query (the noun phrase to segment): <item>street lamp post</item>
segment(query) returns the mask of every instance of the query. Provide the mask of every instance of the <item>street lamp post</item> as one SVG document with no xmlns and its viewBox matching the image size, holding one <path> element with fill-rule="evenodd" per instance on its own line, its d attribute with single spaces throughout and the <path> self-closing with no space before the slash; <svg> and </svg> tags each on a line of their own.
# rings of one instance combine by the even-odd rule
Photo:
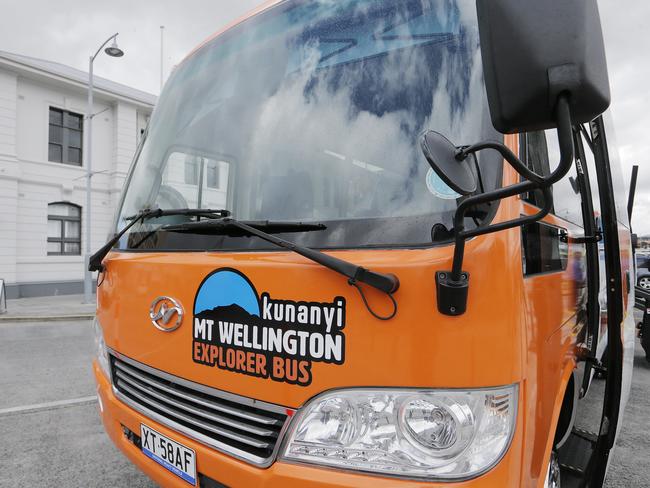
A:
<svg viewBox="0 0 650 488">
<path fill-rule="evenodd" d="M 92 275 L 88 268 L 89 266 L 89 260 L 92 252 L 91 241 L 91 180 L 93 175 L 92 168 L 92 121 L 94 116 L 93 101 L 93 63 L 96 58 L 104 47 L 113 39 L 113 44 L 105 49 L 105 53 L 112 57 L 121 57 L 125 53 L 117 46 L 116 39 L 119 33 L 115 33 L 106 40 L 89 59 L 88 102 L 85 126 L 84 131 L 86 134 L 86 144 L 83 152 L 85 161 L 86 171 L 86 195 L 85 218 L 86 250 L 84 260 L 84 302 L 89 303 L 93 302 L 92 291 Z"/>
</svg>

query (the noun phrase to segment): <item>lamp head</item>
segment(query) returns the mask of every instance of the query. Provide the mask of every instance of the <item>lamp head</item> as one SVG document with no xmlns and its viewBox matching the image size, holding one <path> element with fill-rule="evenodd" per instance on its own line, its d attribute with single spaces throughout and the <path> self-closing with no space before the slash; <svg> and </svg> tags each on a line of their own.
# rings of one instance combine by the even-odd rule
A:
<svg viewBox="0 0 650 488">
<path fill-rule="evenodd" d="M 117 45 L 116 38 L 114 38 L 113 41 L 112 45 L 106 48 L 105 51 L 106 54 L 112 57 L 121 57 L 125 54 L 124 53 Z"/>
</svg>

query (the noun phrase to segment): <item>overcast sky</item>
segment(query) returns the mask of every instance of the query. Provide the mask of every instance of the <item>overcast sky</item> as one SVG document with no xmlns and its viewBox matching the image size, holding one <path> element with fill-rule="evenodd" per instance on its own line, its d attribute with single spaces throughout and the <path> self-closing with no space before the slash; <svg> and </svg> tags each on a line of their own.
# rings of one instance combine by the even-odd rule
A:
<svg viewBox="0 0 650 488">
<path fill-rule="evenodd" d="M 0 50 L 47 59 L 86 70 L 89 57 L 106 38 L 119 31 L 119 44 L 126 54 L 121 60 L 100 56 L 95 63 L 95 74 L 156 94 L 160 91 L 160 26 L 164 24 L 164 77 L 191 50 L 212 33 L 260 4 L 261 0 L 71 0 L 0 0 Z M 618 145 L 624 168 L 626 186 L 629 181 L 632 164 L 640 164 L 639 182 L 633 227 L 637 233 L 650 235 L 650 57 L 650 0 L 599 0 L 606 42 L 613 99 L 612 112 L 616 126 Z"/>
</svg>

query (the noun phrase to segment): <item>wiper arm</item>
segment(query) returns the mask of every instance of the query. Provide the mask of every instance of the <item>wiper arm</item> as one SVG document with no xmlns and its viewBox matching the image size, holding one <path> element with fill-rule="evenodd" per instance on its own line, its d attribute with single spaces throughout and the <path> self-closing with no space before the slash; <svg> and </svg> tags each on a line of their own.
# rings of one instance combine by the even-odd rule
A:
<svg viewBox="0 0 650 488">
<path fill-rule="evenodd" d="M 157 209 L 145 209 L 134 215 L 128 217 L 124 220 L 132 221 L 125 227 L 94 254 L 89 258 L 88 269 L 91 271 L 103 271 L 104 268 L 102 262 L 105 257 L 124 234 L 135 225 L 139 222 L 143 222 L 146 220 L 168 216 L 195 216 L 198 218 L 222 218 L 230 216 L 230 211 L 221 209 L 192 209 L 186 208 L 184 209 L 171 209 L 167 210 Z"/>
<path fill-rule="evenodd" d="M 163 226 L 161 230 L 173 232 L 190 232 L 194 234 L 205 235 L 210 235 L 221 234 L 235 237 L 252 235 L 248 231 L 238 226 L 232 224 L 232 219 L 221 219 L 217 220 L 212 220 L 196 222 L 190 222 L 179 224 L 172 224 Z M 291 221 L 244 221 L 238 220 L 237 223 L 245 225 L 269 234 L 297 233 L 327 230 L 327 226 L 321 223 L 307 223 Z"/>
<path fill-rule="evenodd" d="M 254 236 L 283 248 L 290 250 L 347 277 L 349 284 L 358 286 L 357 282 L 365 283 L 391 296 L 399 287 L 399 280 L 395 275 L 378 273 L 310 248 L 284 240 L 260 229 L 260 223 L 251 222 L 247 223 L 228 217 L 222 219 L 203 222 L 164 226 L 163 230 L 177 232 L 195 232 L 199 230 L 203 232 L 216 234 L 221 233 L 228 233 L 235 229 L 245 234 Z M 293 226 L 309 226 L 318 228 L 309 230 L 322 230 L 318 224 L 308 224 L 294 223 Z M 278 223 L 286 226 L 289 223 Z M 272 222 L 267 223 L 272 226 Z"/>
<path fill-rule="evenodd" d="M 146 209 L 134 215 L 125 218 L 125 220 L 130 221 L 146 220 L 154 218 L 158 218 L 166 216 L 188 216 L 218 218 L 223 218 L 231 215 L 230 211 L 222 209 L 198 209 L 185 208 L 181 209 L 169 209 L 165 210 L 161 209 Z"/>
</svg>

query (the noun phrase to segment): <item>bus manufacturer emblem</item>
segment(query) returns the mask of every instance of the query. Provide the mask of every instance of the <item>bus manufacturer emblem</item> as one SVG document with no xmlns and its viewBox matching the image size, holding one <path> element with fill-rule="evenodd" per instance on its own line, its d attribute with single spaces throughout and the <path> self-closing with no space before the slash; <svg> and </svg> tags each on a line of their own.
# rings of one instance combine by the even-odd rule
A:
<svg viewBox="0 0 650 488">
<path fill-rule="evenodd" d="M 173 298 L 163 296 L 155 299 L 151 305 L 149 315 L 153 325 L 158 329 L 164 332 L 171 332 L 179 328 L 182 322 L 184 314 L 182 306 Z M 175 322 L 173 320 L 175 316 Z"/>
</svg>

